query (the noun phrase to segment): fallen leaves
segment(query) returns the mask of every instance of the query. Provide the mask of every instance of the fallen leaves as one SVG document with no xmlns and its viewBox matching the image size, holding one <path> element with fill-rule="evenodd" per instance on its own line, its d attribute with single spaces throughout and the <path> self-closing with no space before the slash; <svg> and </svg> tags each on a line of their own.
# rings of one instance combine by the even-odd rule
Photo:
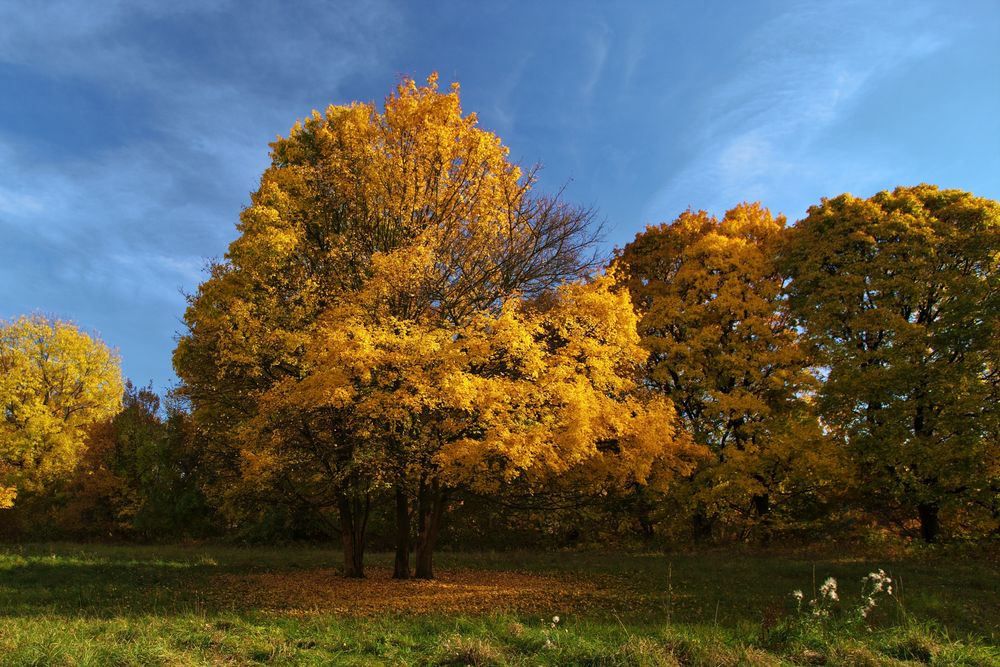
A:
<svg viewBox="0 0 1000 667">
<path fill-rule="evenodd" d="M 630 594 L 613 578 L 590 577 L 583 579 L 566 575 L 546 575 L 504 571 L 458 570 L 440 571 L 436 580 L 394 580 L 388 567 L 369 567 L 367 579 L 345 579 L 335 569 L 321 569 L 243 574 L 221 574 L 213 577 L 210 595 L 219 606 L 235 606 L 285 614 L 333 613 L 350 616 L 369 616 L 383 613 L 484 615 L 499 612 L 525 613 L 543 612 L 549 615 L 555 611 L 577 613 L 595 609 L 619 609 L 629 604 Z"/>
</svg>

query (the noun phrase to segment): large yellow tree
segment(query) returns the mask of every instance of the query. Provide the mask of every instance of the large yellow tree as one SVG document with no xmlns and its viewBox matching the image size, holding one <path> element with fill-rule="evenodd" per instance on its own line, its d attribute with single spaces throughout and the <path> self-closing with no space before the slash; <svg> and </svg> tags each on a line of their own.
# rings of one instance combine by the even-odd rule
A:
<svg viewBox="0 0 1000 667">
<path fill-rule="evenodd" d="M 36 491 L 55 480 L 66 477 L 76 465 L 85 446 L 87 426 L 118 413 L 121 407 L 123 384 L 118 356 L 105 345 L 68 323 L 36 316 L 0 323 L 0 473 L 0 507 L 10 507 L 18 491 Z"/>
<path fill-rule="evenodd" d="M 592 264 L 588 251 L 594 239 L 590 213 L 534 192 L 535 176 L 508 161 L 508 151 L 496 135 L 479 127 L 474 114 L 462 114 L 457 86 L 441 92 L 433 75 L 425 86 L 404 80 L 379 111 L 373 103 L 332 106 L 296 125 L 288 137 L 272 143 L 272 160 L 239 223 L 240 236 L 192 299 L 185 318 L 189 328 L 175 352 L 175 366 L 192 404 L 195 420 L 218 471 L 216 488 L 232 501 L 250 492 L 283 497 L 319 511 L 336 510 L 345 547 L 345 572 L 360 576 L 360 553 L 371 490 L 381 485 L 396 485 L 406 501 L 405 485 L 384 471 L 373 475 L 371 441 L 349 428 L 342 412 L 271 411 L 265 397 L 280 382 L 302 379 L 311 369 L 306 359 L 324 313 L 352 302 L 374 275 L 391 276 L 419 270 L 405 291 L 386 292 L 379 305 L 400 321 L 432 320 L 444 326 L 461 326 L 484 312 L 498 312 L 509 296 L 537 294 L 587 270 Z M 323 484 L 301 485 L 302 477 L 276 467 L 267 487 L 243 484 L 248 465 L 264 471 L 266 461 L 251 463 L 245 450 L 253 438 L 279 439 L 320 461 L 313 470 Z"/>
<path fill-rule="evenodd" d="M 842 484 L 843 467 L 823 436 L 808 401 L 816 380 L 809 371 L 810 361 L 782 297 L 784 277 L 775 264 L 775 255 L 785 222 L 758 204 L 742 204 L 727 212 L 721 220 L 702 212 L 685 212 L 671 223 L 650 227 L 620 251 L 614 263 L 620 268 L 624 283 L 642 314 L 638 327 L 644 347 L 650 351 L 646 380 L 673 401 L 695 441 L 707 447 L 714 455 L 701 466 L 690 495 L 697 530 L 707 530 L 720 519 L 744 532 L 759 523 L 787 517 L 805 505 L 823 500 L 833 486 Z"/>
<path fill-rule="evenodd" d="M 395 294 L 420 288 L 409 281 L 434 272 L 404 270 L 395 262 L 391 273 L 378 274 L 349 302 L 327 310 L 309 347 L 308 369 L 301 379 L 286 379 L 266 395 L 258 432 L 279 415 L 320 423 L 324 414 L 365 444 L 363 460 L 370 475 L 409 480 L 416 489 L 418 528 L 416 577 L 433 577 L 432 555 L 451 491 L 459 487 L 490 496 L 509 494 L 515 486 L 519 493 L 542 494 L 561 487 L 586 496 L 647 484 L 663 488 L 692 469 L 701 452 L 679 429 L 671 402 L 642 386 L 642 365 L 648 353 L 640 347 L 629 294 L 611 292 L 612 279 L 567 284 L 540 300 L 507 299 L 499 311 L 485 310 L 460 323 L 440 319 L 432 311 L 415 318 L 398 318 L 391 309 Z M 247 452 L 249 474 L 266 476 L 293 470 L 300 489 L 326 481 L 314 474 L 318 463 L 313 452 L 304 460 L 300 446 L 280 436 L 261 442 L 261 448 Z M 408 514 L 404 506 L 397 517 L 402 532 L 397 559 L 397 577 L 409 574 L 405 559 Z M 427 256 L 413 247 L 401 253 L 428 262 Z"/>
<path fill-rule="evenodd" d="M 1000 326 L 1000 203 L 955 190 L 922 185 L 881 192 L 866 200 L 845 194 L 810 208 L 808 216 L 794 226 L 782 254 L 791 281 L 788 290 L 791 309 L 828 373 L 820 397 L 821 413 L 830 431 L 850 447 L 870 498 L 900 507 L 919 518 L 923 539 L 934 542 L 940 533 L 940 512 L 979 504 L 991 507 L 995 518 L 1000 480 L 998 437 L 1000 430 L 1000 374 L 997 357 Z"/>
</svg>

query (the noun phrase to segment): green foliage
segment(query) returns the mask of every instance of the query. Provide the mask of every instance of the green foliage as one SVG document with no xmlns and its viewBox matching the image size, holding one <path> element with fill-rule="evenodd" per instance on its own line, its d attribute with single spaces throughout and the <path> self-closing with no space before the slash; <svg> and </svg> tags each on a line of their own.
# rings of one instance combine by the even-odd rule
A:
<svg viewBox="0 0 1000 667">
<path fill-rule="evenodd" d="M 111 419 L 92 426 L 87 439 L 87 449 L 72 478 L 53 495 L 37 498 L 36 503 L 48 504 L 55 523 L 62 534 L 83 537 L 135 538 L 152 540 L 201 535 L 213 531 L 213 515 L 199 488 L 201 467 L 196 445 L 191 441 L 189 414 L 172 398 L 164 411 L 159 397 L 150 387 L 138 388 L 126 382 L 122 411 Z"/>
<path fill-rule="evenodd" d="M 865 201 L 845 194 L 810 208 L 809 215 L 790 231 L 781 260 L 791 280 L 787 290 L 790 307 L 812 348 L 812 363 L 826 371 L 817 405 L 831 434 L 850 448 L 869 499 L 902 507 L 919 517 L 924 538 L 931 542 L 938 537 L 940 511 L 958 508 L 970 514 L 985 507 L 986 530 L 996 527 L 1000 420 L 997 334 L 1000 330 L 1000 204 L 964 192 L 924 185 L 880 193 Z"/>
</svg>

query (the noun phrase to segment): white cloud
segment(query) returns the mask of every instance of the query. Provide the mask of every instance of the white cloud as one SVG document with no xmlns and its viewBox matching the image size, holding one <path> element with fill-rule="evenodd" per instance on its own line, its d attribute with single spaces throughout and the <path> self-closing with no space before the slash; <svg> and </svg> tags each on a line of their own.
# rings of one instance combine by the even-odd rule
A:
<svg viewBox="0 0 1000 667">
<path fill-rule="evenodd" d="M 606 23 L 600 22 L 587 33 L 585 41 L 591 61 L 588 74 L 585 78 L 581 87 L 581 93 L 584 100 L 588 101 L 593 98 L 596 88 L 602 77 L 608 57 L 613 36 L 610 28 Z"/>
<path fill-rule="evenodd" d="M 42 202 L 38 198 L 31 195 L 19 192 L 0 186 L 0 216 L 22 216 L 26 214 L 37 215 L 43 211 L 44 207 Z"/>
<path fill-rule="evenodd" d="M 148 327 L 161 326 L 164 319 L 176 322 L 184 308 L 180 290 L 193 291 L 202 277 L 204 258 L 221 255 L 234 234 L 237 217 L 268 161 L 267 143 L 316 105 L 338 101 L 345 80 L 377 71 L 396 44 L 403 27 L 387 2 L 297 3 L 153 0 L 97 2 L 57 0 L 25 7 L 24 3 L 0 3 L 0 62 L 42 79 L 102 93 L 101 103 L 121 104 L 129 127 L 114 127 L 109 141 L 54 152 L 35 137 L 0 127 L 0 236 L 8 245 L 0 250 L 0 281 L 13 292 L 3 308 L 65 312 L 89 327 L 126 314 Z M 142 345 L 139 339 L 120 341 L 128 373 L 164 379 L 170 359 L 129 353 L 129 345 Z M 150 331 L 148 335 L 168 339 L 172 331 Z"/>
<path fill-rule="evenodd" d="M 708 96 L 700 129 L 692 133 L 693 156 L 647 203 L 643 218 L 651 220 L 671 219 L 687 206 L 719 213 L 745 199 L 761 199 L 769 205 L 791 180 L 818 177 L 829 165 L 815 165 L 810 148 L 886 75 L 945 46 L 937 25 L 928 22 L 925 10 L 903 6 L 876 8 L 866 3 L 839 4 L 802 2 L 747 37 L 741 67 L 732 73 L 729 81 Z M 857 166 L 859 177 L 872 170 Z"/>
</svg>

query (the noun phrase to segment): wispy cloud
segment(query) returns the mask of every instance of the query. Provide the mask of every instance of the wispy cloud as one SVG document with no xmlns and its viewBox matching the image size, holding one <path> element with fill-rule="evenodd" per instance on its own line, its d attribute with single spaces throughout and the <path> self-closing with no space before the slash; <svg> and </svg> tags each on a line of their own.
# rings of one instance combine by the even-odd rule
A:
<svg viewBox="0 0 1000 667">
<path fill-rule="evenodd" d="M 205 257 L 223 253 L 240 209 L 267 162 L 266 144 L 315 106 L 336 101 L 346 81 L 380 67 L 400 28 L 396 13 L 385 3 L 280 3 L 188 0 L 167 3 L 150 0 L 92 3 L 58 0 L 27 12 L 19 3 L 0 3 L 0 65 L 61 83 L 55 94 L 70 87 L 104 92 L 101 104 L 122 104 L 123 126 L 104 143 L 96 142 L 56 155 L 44 145 L 46 128 L 14 134 L 0 126 L 0 231 L 9 246 L 0 255 L 0 282 L 15 287 L 0 302 L 0 317 L 37 309 L 50 312 L 69 306 L 83 324 L 110 331 L 104 323 L 126 311 L 146 322 L 174 320 L 169 329 L 148 332 L 167 349 L 184 305 L 181 290 L 192 291 L 200 280 Z M 132 353 L 125 339 L 120 341 L 128 372 L 165 381 L 170 359 Z M 73 114 L 72 101 L 55 98 L 46 102 L 66 106 L 60 113 Z M 16 95 L 18 91 L 0 89 L 0 96 Z"/>
<path fill-rule="evenodd" d="M 588 72 L 581 86 L 581 93 L 585 103 L 593 98 L 596 88 L 602 77 L 608 57 L 613 35 L 609 26 L 604 22 L 599 22 L 587 32 L 585 40 L 587 47 L 587 54 L 590 60 Z"/>
<path fill-rule="evenodd" d="M 0 216 L 10 216 L 37 215 L 41 213 L 44 207 L 41 201 L 35 196 L 21 192 L 17 192 L 0 185 Z"/>
<path fill-rule="evenodd" d="M 849 5 L 826 3 L 801 3 L 748 36 L 739 69 L 702 104 L 700 129 L 691 133 L 692 158 L 666 182 L 646 206 L 645 219 L 671 219 L 686 206 L 720 212 L 745 199 L 761 199 L 772 205 L 788 205 L 789 201 L 774 201 L 791 179 L 812 184 L 827 177 L 833 165 L 817 163 L 811 152 L 816 141 L 822 138 L 885 76 L 937 51 L 946 44 L 938 26 L 930 22 L 926 8 L 903 5 L 878 7 L 859 2 Z M 857 181 L 865 176 L 866 168 L 854 164 L 851 169 Z M 809 187 L 803 187 L 804 197 L 812 196 Z"/>
</svg>

